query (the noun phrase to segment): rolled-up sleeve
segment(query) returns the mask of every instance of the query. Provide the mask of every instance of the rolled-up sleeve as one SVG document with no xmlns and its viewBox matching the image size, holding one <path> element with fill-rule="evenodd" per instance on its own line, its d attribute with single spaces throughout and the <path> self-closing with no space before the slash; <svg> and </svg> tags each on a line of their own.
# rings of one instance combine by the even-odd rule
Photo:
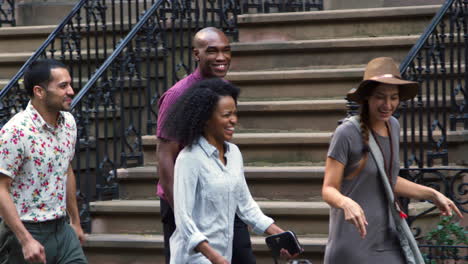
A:
<svg viewBox="0 0 468 264">
<path fill-rule="evenodd" d="M 202 233 L 200 231 L 193 220 L 192 213 L 195 206 L 195 202 L 197 186 L 199 178 L 199 169 L 197 161 L 181 153 L 178 157 L 175 164 L 174 181 L 174 214 L 177 228 L 187 244 L 187 249 L 189 254 L 195 254 L 195 249 L 197 245 L 204 241 L 208 241 L 207 237 Z"/>
<path fill-rule="evenodd" d="M 263 213 L 258 205 L 254 200 L 249 190 L 245 179 L 243 166 L 242 165 L 241 182 L 239 198 L 239 202 L 237 210 L 237 214 L 242 220 L 250 225 L 255 233 L 259 234 L 263 234 L 270 225 L 274 223 L 274 220 Z M 243 162 L 242 159 L 241 157 L 241 162 Z"/>
</svg>

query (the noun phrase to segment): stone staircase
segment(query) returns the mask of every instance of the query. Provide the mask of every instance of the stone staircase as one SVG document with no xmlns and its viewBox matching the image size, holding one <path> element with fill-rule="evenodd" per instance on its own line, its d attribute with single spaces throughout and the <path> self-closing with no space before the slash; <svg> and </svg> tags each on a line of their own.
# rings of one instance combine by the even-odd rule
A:
<svg viewBox="0 0 468 264">
<path fill-rule="evenodd" d="M 246 167 L 246 177 L 252 194 L 266 214 L 274 218 L 281 227 L 293 230 L 298 234 L 305 250 L 303 257 L 311 260 L 314 264 L 322 263 L 327 238 L 329 210 L 328 205 L 322 201 L 320 195 L 326 152 L 331 135 L 337 123 L 346 114 L 344 94 L 361 80 L 365 64 L 372 58 L 379 56 L 391 56 L 398 60 L 402 60 L 440 6 L 419 7 L 365 9 L 278 14 L 244 15 L 239 17 L 240 41 L 232 44 L 233 62 L 227 78 L 241 88 L 241 96 L 239 104 L 239 128 L 234 140 L 243 153 Z M 160 220 L 159 202 L 155 195 L 155 184 L 158 178 L 155 152 L 157 140 L 153 134 L 143 137 L 145 156 L 145 167 L 118 169 L 120 200 L 95 202 L 91 204 L 93 233 L 89 235 L 85 249 L 91 263 L 163 263 L 162 248 L 162 226 Z M 253 247 L 259 264 L 273 263 L 262 237 L 252 236 Z M 466 147 L 466 136 L 452 135 L 453 148 Z M 418 225 L 424 227 L 434 222 L 434 213 L 418 220 Z M 427 208 L 427 204 L 413 203 L 409 214 L 415 214 Z"/>
<path fill-rule="evenodd" d="M 329 207 L 320 198 L 326 152 L 331 135 L 337 123 L 346 114 L 344 94 L 362 79 L 365 64 L 372 58 L 378 56 L 391 56 L 399 61 L 405 56 L 440 6 L 418 6 L 416 7 L 362 9 L 279 14 L 245 15 L 239 17 L 240 41 L 232 44 L 233 60 L 228 79 L 240 87 L 242 92 L 239 104 L 239 128 L 233 142 L 238 144 L 244 156 L 247 181 L 252 194 L 266 214 L 274 218 L 281 227 L 293 230 L 298 234 L 305 251 L 303 258 L 309 259 L 315 264 L 322 262 L 327 237 Z M 155 154 L 157 139 L 153 134 L 143 137 L 145 167 L 118 169 L 119 189 L 119 200 L 91 202 L 92 230 L 84 247 L 91 264 L 164 263 L 162 231 L 159 203 L 155 194 L 158 176 Z M 37 26 L 33 27 L 0 28 L 0 87 L 2 87 L 54 28 L 54 26 Z M 468 146 L 467 134 L 449 134 L 451 162 L 468 164 L 462 153 Z M 252 240 L 257 262 L 261 264 L 273 263 L 263 237 L 253 236 Z M 434 221 L 434 214 L 418 220 L 418 226 L 427 226 Z M 428 206 L 424 204 L 413 203 L 410 214 L 416 214 Z"/>
</svg>

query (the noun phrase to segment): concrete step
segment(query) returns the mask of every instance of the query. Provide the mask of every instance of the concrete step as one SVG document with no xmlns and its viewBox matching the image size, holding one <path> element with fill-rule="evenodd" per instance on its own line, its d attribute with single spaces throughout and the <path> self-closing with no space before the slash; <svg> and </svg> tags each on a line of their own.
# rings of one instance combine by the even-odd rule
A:
<svg viewBox="0 0 468 264">
<path fill-rule="evenodd" d="M 124 234 L 91 234 L 87 236 L 87 240 L 83 248 L 90 264 L 159 264 L 164 263 L 163 239 L 163 235 L 146 235 Z M 313 236 L 300 236 L 299 240 L 305 251 L 299 258 L 309 260 L 316 264 L 322 263 L 327 238 L 319 235 Z M 269 264 L 273 263 L 269 250 L 265 243 L 264 237 L 258 236 L 251 237 L 253 250 L 258 264 Z"/>
<path fill-rule="evenodd" d="M 298 100 L 278 101 L 263 101 L 239 102 L 238 108 L 239 112 L 239 120 L 238 127 L 242 130 L 278 130 L 286 132 L 296 130 L 302 130 L 306 129 L 314 131 L 333 131 L 337 125 L 337 121 L 346 117 L 346 100 Z"/>
<path fill-rule="evenodd" d="M 0 55 L 0 79 L 8 79 L 14 76 L 24 64 L 29 57 L 33 55 L 33 52 L 22 52 L 6 53 L 2 52 Z M 81 51 L 81 60 L 82 78 L 89 78 L 88 74 L 92 75 L 97 68 L 101 66 L 100 64 L 114 51 L 110 48 L 106 50 L 102 49 L 90 49 L 89 55 L 86 49 Z M 68 66 L 73 66 L 72 70 L 76 79 L 78 76 L 78 65 L 80 65 L 78 61 L 78 53 L 75 51 L 65 53 L 65 59 L 64 63 Z M 155 52 L 150 52 L 149 61 L 153 66 L 156 59 L 160 65 L 159 67 L 163 66 L 162 52 L 158 52 L 158 57 L 155 59 Z M 147 67 L 142 65 L 141 70 L 142 76 L 146 76 Z M 55 59 L 60 60 L 60 55 L 55 52 Z M 70 55 L 73 59 L 73 64 L 70 63 Z M 146 60 L 142 62 L 143 65 L 147 62 Z M 175 54 L 179 53 L 178 49 Z M 51 56 L 49 52 L 47 56 Z M 155 74 L 152 71 L 151 74 Z"/>
<path fill-rule="evenodd" d="M 304 68 L 302 67 L 311 68 L 317 67 L 324 68 L 330 68 L 354 65 L 362 65 L 366 64 L 373 58 L 383 56 L 388 56 L 393 58 L 397 61 L 401 61 L 407 54 L 410 49 L 419 39 L 419 35 L 411 35 L 409 36 L 373 37 L 361 38 L 350 38 L 315 40 L 282 41 L 263 43 L 249 42 L 232 44 L 232 54 L 231 70 L 236 71 L 257 71 L 271 69 Z"/>
<path fill-rule="evenodd" d="M 439 9 L 441 5 L 433 5 L 431 6 L 417 6 L 385 8 L 375 8 L 302 12 L 288 13 L 254 14 L 242 15 L 238 17 L 239 30 L 240 36 L 240 42 L 260 42 L 284 40 L 322 39 L 330 38 L 360 37 L 421 34 L 434 15 Z"/>
<path fill-rule="evenodd" d="M 57 25 L 40 25 L 38 26 L 28 26 L 6 27 L 0 28 L 0 51 L 12 53 L 16 52 L 24 52 L 28 51 L 32 52 L 38 49 L 48 37 L 57 27 Z M 90 37 L 89 45 L 90 49 L 96 47 L 96 43 L 100 47 L 104 47 L 104 35 L 106 39 L 107 48 L 113 45 L 112 24 L 108 23 L 106 31 L 107 32 L 106 36 L 102 28 L 102 24 L 98 25 L 98 30 L 96 31 L 93 25 L 86 31 L 86 25 L 82 23 L 80 32 L 76 31 L 75 33 L 79 33 L 81 49 L 84 54 L 88 46 L 86 39 Z M 128 33 L 128 24 L 124 24 L 122 32 L 120 30 L 120 22 L 115 25 L 116 29 L 116 43 Z M 54 48 L 60 50 L 60 38 L 57 38 Z M 65 41 L 69 41 L 74 44 L 73 42 L 78 39 L 68 39 Z"/>
<path fill-rule="evenodd" d="M 333 99 L 325 98 L 318 100 L 281 100 L 272 98 L 271 101 L 239 101 L 238 108 L 239 112 L 238 131 L 241 132 L 325 132 L 334 131 L 339 121 L 347 116 L 347 101 L 342 99 Z M 431 97 L 429 102 L 424 97 L 422 101 L 423 109 L 423 127 L 427 121 L 428 112 L 431 113 L 431 119 L 434 119 L 436 110 L 441 114 L 443 110 L 449 113 L 453 111 L 450 105 L 450 96 L 445 96 L 445 107 L 442 107 L 442 98 L 438 98 L 437 110 L 435 107 L 435 99 Z M 419 127 L 418 110 L 407 109 L 405 114 L 409 117 L 414 113 L 416 118 L 415 125 Z M 457 105 L 462 105 L 463 99 L 458 97 Z M 403 109 L 399 112 L 403 113 Z"/>
<path fill-rule="evenodd" d="M 233 139 L 233 143 L 237 144 L 242 152 L 243 156 L 245 162 L 263 162 L 272 163 L 295 162 L 323 162 L 325 159 L 332 132 L 311 132 L 307 133 L 236 133 Z M 468 131 L 447 131 L 447 137 L 449 152 L 449 162 L 456 164 L 468 164 L 466 152 L 468 148 Z M 143 144 L 145 165 L 150 165 L 156 163 L 155 150 L 157 142 L 156 136 L 151 135 L 142 137 Z M 436 139 L 440 137 L 440 132 L 435 131 L 433 137 Z M 423 135 L 423 142 L 427 142 L 427 137 Z M 419 140 L 419 136 L 417 136 L 415 141 Z M 399 154 L 402 155 L 402 150 Z"/>
<path fill-rule="evenodd" d="M 255 167 L 245 166 L 245 176 L 252 196 L 257 200 L 317 201 L 321 200 L 321 188 L 324 170 L 324 166 L 300 166 L 278 167 Z M 156 190 L 156 182 L 159 180 L 156 166 L 145 166 L 147 167 L 125 168 L 117 169 L 117 176 L 119 183 L 119 195 L 120 199 L 128 199 L 132 200 L 141 199 L 157 199 L 155 194 Z"/>
<path fill-rule="evenodd" d="M 352 88 L 357 87 L 363 77 L 365 65 L 355 67 L 329 68 L 319 69 L 307 69 L 242 71 L 230 71 L 226 77 L 241 89 L 240 101 L 262 101 L 275 99 L 280 100 L 307 100 L 330 99 L 343 99 L 348 91 Z M 441 74 L 437 75 L 439 81 L 438 85 L 439 94 L 442 95 L 442 89 L 443 85 L 441 80 L 448 78 L 460 79 L 464 78 L 459 74 L 452 74 L 448 68 L 445 77 Z M 436 83 L 431 80 L 431 90 Z M 463 73 L 466 67 L 462 66 L 460 72 Z M 426 89 L 422 89 L 423 94 L 426 94 Z M 456 73 L 459 70 L 453 69 Z M 432 95 L 435 92 L 431 91 Z"/>
<path fill-rule="evenodd" d="M 336 97 L 342 99 L 349 90 L 357 85 L 362 79 L 364 71 L 364 64 L 360 67 L 352 68 L 328 69 L 309 69 L 287 70 L 251 71 L 230 71 L 227 77 L 233 83 L 241 88 L 241 92 L 240 96 L 241 100 L 265 100 L 262 98 L 305 99 L 312 99 Z"/>
<path fill-rule="evenodd" d="M 162 234 L 162 224 L 160 220 L 160 209 L 159 200 L 113 200 L 111 201 L 98 201 L 90 203 L 90 209 L 92 216 L 92 231 L 94 234 L 101 233 L 120 233 L 143 234 Z M 273 218 L 282 228 L 294 230 L 298 235 L 311 234 L 327 234 L 328 230 L 328 224 L 329 206 L 323 202 L 273 201 L 257 201 L 260 207 L 265 214 Z"/>
<path fill-rule="evenodd" d="M 159 200 L 113 200 L 109 201 L 98 201 L 90 203 L 90 209 L 92 217 L 92 234 L 116 233 L 135 234 L 162 234 L 162 225 L 160 215 L 160 207 Z M 296 234 L 301 235 L 320 234 L 324 235 L 328 234 L 329 205 L 324 202 L 298 201 L 256 201 L 264 213 L 273 218 L 278 225 L 284 229 L 288 229 L 293 230 Z M 414 215 L 433 206 L 429 203 L 412 203 L 410 206 L 410 215 Z M 434 218 L 435 212 L 420 218 L 418 226 L 424 227 Z"/>
</svg>

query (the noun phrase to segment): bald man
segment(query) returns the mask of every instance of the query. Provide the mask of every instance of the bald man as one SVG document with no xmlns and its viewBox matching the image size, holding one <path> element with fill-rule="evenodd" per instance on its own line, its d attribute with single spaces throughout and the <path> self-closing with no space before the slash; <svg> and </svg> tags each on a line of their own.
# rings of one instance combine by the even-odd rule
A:
<svg viewBox="0 0 468 264">
<path fill-rule="evenodd" d="M 183 146 L 177 142 L 171 140 L 171 135 L 166 135 L 161 129 L 169 109 L 184 92 L 195 83 L 201 80 L 215 77 L 224 78 L 228 71 L 231 59 L 231 48 L 228 39 L 223 32 L 216 28 L 212 27 L 208 27 L 197 32 L 193 40 L 193 54 L 198 64 L 198 66 L 194 72 L 178 82 L 161 96 L 159 103 L 159 114 L 157 130 L 157 135 L 159 142 L 157 150 L 159 183 L 158 181 L 157 194 L 160 198 L 161 212 L 161 216 L 163 224 L 166 264 L 170 262 L 170 255 L 169 238 L 176 229 L 173 211 L 173 187 L 174 165 L 178 154 L 182 150 Z M 232 264 L 255 264 L 255 258 L 252 251 L 250 236 L 246 224 L 236 215 L 234 226 L 233 251 Z"/>
</svg>

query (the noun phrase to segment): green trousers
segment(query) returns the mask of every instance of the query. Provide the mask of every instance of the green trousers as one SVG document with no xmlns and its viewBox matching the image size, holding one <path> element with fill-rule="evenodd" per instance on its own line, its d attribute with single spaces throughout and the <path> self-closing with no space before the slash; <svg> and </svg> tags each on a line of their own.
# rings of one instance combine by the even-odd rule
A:
<svg viewBox="0 0 468 264">
<path fill-rule="evenodd" d="M 47 264 L 87 264 L 87 261 L 77 236 L 73 229 L 64 218 L 56 220 L 48 221 L 40 223 L 24 223 L 25 227 L 37 241 L 43 245 L 45 249 Z M 0 224 L 0 264 L 29 264 L 24 259 L 21 245 L 14 234 L 8 226 L 2 221 Z"/>
</svg>

